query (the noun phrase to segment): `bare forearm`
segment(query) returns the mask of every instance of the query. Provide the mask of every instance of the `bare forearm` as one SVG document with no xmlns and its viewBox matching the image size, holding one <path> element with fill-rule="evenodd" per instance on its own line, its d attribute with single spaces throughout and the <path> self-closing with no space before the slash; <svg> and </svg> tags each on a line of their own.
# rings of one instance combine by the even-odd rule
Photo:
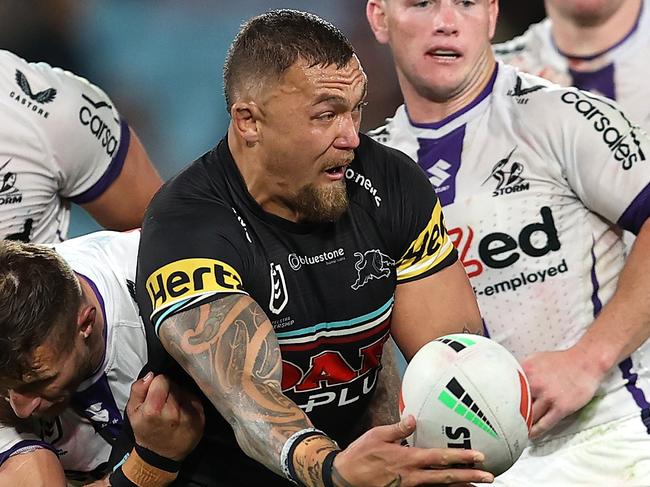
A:
<svg viewBox="0 0 650 487">
<path fill-rule="evenodd" d="M 396 345 L 392 339 L 389 339 L 384 346 L 381 362 L 382 366 L 377 379 L 377 385 L 371 402 L 368 409 L 359 423 L 356 436 L 359 436 L 375 426 L 391 424 L 398 422 L 399 418 L 398 398 L 401 382 L 398 369 Z"/>
<path fill-rule="evenodd" d="M 232 426 L 239 445 L 245 453 L 278 474 L 282 474 L 280 459 L 282 449 L 287 440 L 296 432 L 312 426 L 304 412 L 281 392 L 281 360 L 279 346 L 267 317 L 258 305 L 248 296 L 235 295 L 226 297 L 169 319 L 161 329 L 161 341 L 174 357 L 194 379 L 208 398 Z M 318 469 L 314 462 L 320 461 L 321 455 L 313 456 L 306 451 L 295 464 L 296 474 L 308 485 L 319 485 L 308 481 Z"/>
<path fill-rule="evenodd" d="M 642 227 L 619 278 L 616 292 L 610 300 L 603 308 L 600 314 L 589 329 L 575 347 L 594 357 L 601 368 L 607 370 L 627 357 L 650 337 L 650 283 L 650 222 L 646 222 Z"/>
</svg>

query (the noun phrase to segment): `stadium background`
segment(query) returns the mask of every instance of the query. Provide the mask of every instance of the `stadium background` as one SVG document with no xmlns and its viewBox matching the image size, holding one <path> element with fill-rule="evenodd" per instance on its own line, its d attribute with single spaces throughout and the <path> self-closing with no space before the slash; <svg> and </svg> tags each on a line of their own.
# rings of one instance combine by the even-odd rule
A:
<svg viewBox="0 0 650 487">
<path fill-rule="evenodd" d="M 355 47 L 369 77 L 369 104 L 364 114 L 362 130 L 374 128 L 402 102 L 388 49 L 376 43 L 365 20 L 365 0 L 23 0 L 1 0 L 0 5 L 0 45 L 31 61 L 44 61 L 88 78 L 105 90 L 140 136 L 161 176 L 166 179 L 216 144 L 225 132 L 228 120 L 222 95 L 221 70 L 228 46 L 243 21 L 268 9 L 284 7 L 311 11 L 332 22 L 344 31 Z M 500 0 L 501 12 L 496 41 L 506 40 L 524 31 L 529 24 L 543 18 L 543 0 Z M 99 228 L 81 209 L 74 208 L 70 236 L 80 235 Z"/>
</svg>

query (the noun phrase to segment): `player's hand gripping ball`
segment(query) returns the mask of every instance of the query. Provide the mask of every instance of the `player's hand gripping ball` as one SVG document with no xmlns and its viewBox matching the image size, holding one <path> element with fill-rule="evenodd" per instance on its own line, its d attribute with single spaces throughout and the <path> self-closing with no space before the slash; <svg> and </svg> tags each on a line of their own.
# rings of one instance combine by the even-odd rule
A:
<svg viewBox="0 0 650 487">
<path fill-rule="evenodd" d="M 482 336 L 467 334 L 446 335 L 427 344 L 417 352 L 407 367 L 403 380 L 400 401 L 400 409 L 402 416 L 410 414 L 416 418 L 416 431 L 407 439 L 411 446 L 430 448 L 437 447 L 474 449 L 483 452 L 486 458 L 481 468 L 497 476 L 510 468 L 519 457 L 527 444 L 529 430 L 531 425 L 531 399 L 528 381 L 522 368 L 512 354 L 499 344 Z"/>
</svg>

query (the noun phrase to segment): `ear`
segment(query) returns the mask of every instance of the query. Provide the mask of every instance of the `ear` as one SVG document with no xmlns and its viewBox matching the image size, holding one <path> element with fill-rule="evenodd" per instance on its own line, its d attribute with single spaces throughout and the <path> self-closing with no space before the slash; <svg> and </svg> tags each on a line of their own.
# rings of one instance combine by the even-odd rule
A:
<svg viewBox="0 0 650 487">
<path fill-rule="evenodd" d="M 499 11 L 499 4 L 498 0 L 489 0 L 489 7 L 488 5 L 489 12 L 489 38 L 491 42 L 494 37 L 496 29 L 496 25 Z"/>
<path fill-rule="evenodd" d="M 85 339 L 89 338 L 93 331 L 97 316 L 96 314 L 97 312 L 96 308 L 90 307 L 82 306 L 80 311 L 77 316 L 77 328 L 80 335 Z"/>
<path fill-rule="evenodd" d="M 231 108 L 231 113 L 232 125 L 236 133 L 245 143 L 247 147 L 251 147 L 260 141 L 260 137 L 259 128 L 257 123 L 261 118 L 262 114 L 260 109 L 254 101 L 246 102 L 234 102 Z"/>
<path fill-rule="evenodd" d="M 368 0 L 366 7 L 366 16 L 372 30 L 378 42 L 382 44 L 387 44 L 389 41 L 386 13 L 386 5 L 384 0 Z"/>
</svg>

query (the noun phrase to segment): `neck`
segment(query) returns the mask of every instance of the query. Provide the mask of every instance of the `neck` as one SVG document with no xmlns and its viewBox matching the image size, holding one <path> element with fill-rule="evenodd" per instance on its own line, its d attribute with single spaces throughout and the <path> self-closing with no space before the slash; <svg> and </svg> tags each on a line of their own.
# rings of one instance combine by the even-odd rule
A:
<svg viewBox="0 0 650 487">
<path fill-rule="evenodd" d="M 287 181 L 283 177 L 266 170 L 266 167 L 260 153 L 259 144 L 248 146 L 235 132 L 231 124 L 228 131 L 228 145 L 236 165 L 243 179 L 249 193 L 265 212 L 278 216 L 289 221 L 298 222 L 301 216 L 289 206 L 281 196 L 288 194 Z"/>
<path fill-rule="evenodd" d="M 488 85 L 495 68 L 495 60 L 490 48 L 477 64 L 475 70 L 462 85 L 451 95 L 447 94 L 439 97 L 433 96 L 429 93 L 425 94 L 417 91 L 412 85 L 405 83 L 400 75 L 400 81 L 405 103 L 409 112 L 409 118 L 415 123 L 436 123 L 459 111 L 471 103 L 483 90 Z"/>
<path fill-rule="evenodd" d="M 588 19 L 579 19 L 567 16 L 547 2 L 546 7 L 547 13 L 552 22 L 553 38 L 559 50 L 569 57 L 582 57 L 591 56 L 610 49 L 626 37 L 633 28 L 637 20 L 642 4 L 642 0 L 628 0 L 621 3 L 618 9 L 612 12 L 608 12 L 600 17 L 595 16 Z"/>
</svg>

